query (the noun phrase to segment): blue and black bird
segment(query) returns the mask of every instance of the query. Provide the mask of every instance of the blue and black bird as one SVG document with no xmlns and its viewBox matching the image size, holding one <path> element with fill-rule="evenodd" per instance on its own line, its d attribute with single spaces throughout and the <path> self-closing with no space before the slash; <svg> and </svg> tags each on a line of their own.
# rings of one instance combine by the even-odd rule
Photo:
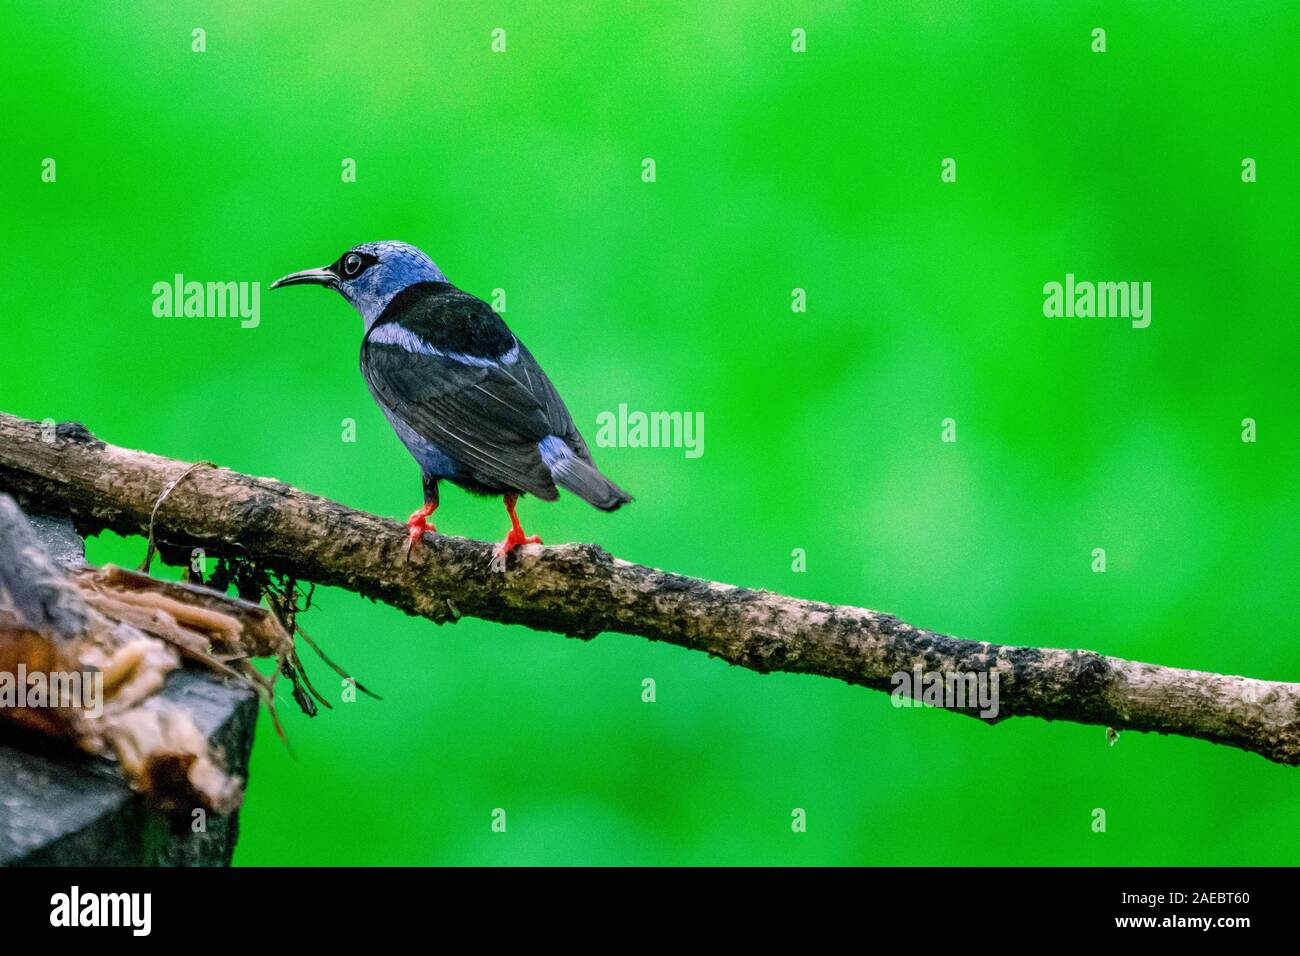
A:
<svg viewBox="0 0 1300 956">
<path fill-rule="evenodd" d="M 387 241 L 357 245 L 327 267 L 296 272 L 277 280 L 271 287 L 313 283 L 335 289 L 356 308 L 365 323 L 359 364 L 372 395 L 421 470 L 425 504 L 407 519 L 412 546 L 428 531 L 436 530 L 428 520 L 439 504 L 438 484 L 443 478 L 475 494 L 502 496 L 513 527 L 493 553 L 498 567 L 517 545 L 541 541 L 525 535 L 515 511 L 518 496 L 525 493 L 553 501 L 562 487 L 603 511 L 614 511 L 632 498 L 597 470 L 588 448 L 556 390 L 531 353 L 487 303 L 453 286 L 426 253 L 403 242 Z"/>
</svg>

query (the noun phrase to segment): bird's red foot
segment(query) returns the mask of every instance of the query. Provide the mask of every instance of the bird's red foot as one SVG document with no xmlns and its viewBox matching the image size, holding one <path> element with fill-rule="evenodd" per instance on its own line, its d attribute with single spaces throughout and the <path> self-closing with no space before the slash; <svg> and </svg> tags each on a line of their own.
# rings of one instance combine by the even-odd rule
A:
<svg viewBox="0 0 1300 956">
<path fill-rule="evenodd" d="M 539 536 L 525 536 L 521 528 L 515 526 L 507 535 L 505 539 L 494 547 L 490 568 L 495 571 L 505 571 L 506 556 L 520 544 L 541 544 L 542 542 Z"/>
<path fill-rule="evenodd" d="M 504 540 L 495 546 L 490 567 L 497 571 L 504 571 L 506 556 L 518 546 L 524 544 L 542 544 L 540 536 L 526 536 L 515 513 L 516 495 L 506 495 L 505 500 L 505 505 L 512 522 L 512 527 Z"/>
<path fill-rule="evenodd" d="M 408 528 L 408 541 L 405 554 L 408 558 L 413 548 L 418 547 L 424 534 L 428 532 L 436 532 L 434 525 L 427 520 L 437 506 L 432 504 L 426 504 L 422 508 L 411 514 L 406 523 Z"/>
<path fill-rule="evenodd" d="M 525 536 L 521 528 L 516 527 L 511 529 L 504 540 L 494 547 L 494 557 L 503 557 L 516 547 L 523 544 L 541 544 L 542 540 L 537 535 Z"/>
</svg>

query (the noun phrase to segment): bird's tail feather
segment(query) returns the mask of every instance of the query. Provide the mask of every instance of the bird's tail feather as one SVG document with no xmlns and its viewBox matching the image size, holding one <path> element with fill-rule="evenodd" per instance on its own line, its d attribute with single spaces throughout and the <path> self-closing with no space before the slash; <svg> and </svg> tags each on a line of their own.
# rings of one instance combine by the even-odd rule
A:
<svg viewBox="0 0 1300 956">
<path fill-rule="evenodd" d="M 553 462 L 550 469 L 555 484 L 575 494 L 596 508 L 606 511 L 612 511 L 633 500 L 629 495 L 599 472 L 594 466 L 572 455 L 566 455 Z"/>
</svg>

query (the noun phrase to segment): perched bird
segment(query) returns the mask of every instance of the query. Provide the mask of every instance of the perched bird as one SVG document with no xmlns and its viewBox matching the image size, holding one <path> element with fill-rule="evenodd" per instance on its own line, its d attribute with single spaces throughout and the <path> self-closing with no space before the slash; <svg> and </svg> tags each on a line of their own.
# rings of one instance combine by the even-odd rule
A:
<svg viewBox="0 0 1300 956">
<path fill-rule="evenodd" d="M 503 567 L 506 554 L 522 543 L 541 543 L 538 536 L 526 536 L 515 511 L 517 497 L 528 492 L 543 500 L 556 500 L 558 485 L 603 511 L 613 511 L 632 498 L 598 471 L 586 444 L 556 390 L 531 353 L 487 303 L 453 286 L 426 253 L 403 242 L 387 241 L 357 245 L 327 267 L 296 272 L 275 281 L 270 288 L 299 284 L 316 284 L 335 289 L 356 308 L 365 324 L 359 366 L 374 398 L 421 470 L 425 504 L 410 516 L 408 552 L 433 526 L 428 520 L 439 505 L 438 484 L 443 478 L 475 494 L 502 495 L 512 528 L 494 551 L 494 566 Z"/>
</svg>

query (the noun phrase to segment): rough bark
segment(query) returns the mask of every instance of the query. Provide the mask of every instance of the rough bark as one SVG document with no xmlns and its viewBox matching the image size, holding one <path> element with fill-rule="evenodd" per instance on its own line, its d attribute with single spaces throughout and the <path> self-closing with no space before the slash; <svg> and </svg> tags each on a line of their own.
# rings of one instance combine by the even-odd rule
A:
<svg viewBox="0 0 1300 956">
<path fill-rule="evenodd" d="M 999 675 L 998 721 L 1019 715 L 1189 736 L 1253 751 L 1281 764 L 1300 765 L 1300 684 L 1264 681 L 1127 661 L 1089 651 L 1022 647 L 956 639 L 916 627 L 882 612 L 810 601 L 691 578 L 621 561 L 593 545 L 525 546 L 513 553 L 505 573 L 490 571 L 491 545 L 454 537 L 426 536 L 423 548 L 404 560 L 405 525 L 298 491 L 281 482 L 107 445 L 73 422 L 52 427 L 0 413 L 0 490 L 14 494 L 29 512 L 69 517 L 86 535 L 109 529 L 125 535 L 152 532 L 166 555 L 202 546 L 209 555 L 238 555 L 299 580 L 339 586 L 441 624 L 465 615 L 588 639 L 606 630 L 627 633 L 700 651 L 752 670 L 816 674 L 879 690 L 893 691 L 898 673 L 992 673 Z"/>
</svg>

